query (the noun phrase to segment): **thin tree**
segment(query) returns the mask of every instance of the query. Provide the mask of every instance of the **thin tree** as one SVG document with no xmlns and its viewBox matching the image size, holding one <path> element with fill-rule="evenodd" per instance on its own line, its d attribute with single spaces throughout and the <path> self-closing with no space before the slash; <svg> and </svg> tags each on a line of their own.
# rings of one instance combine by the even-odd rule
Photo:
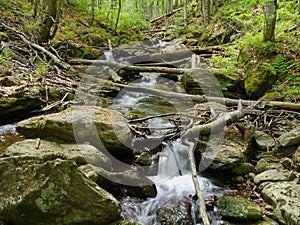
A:
<svg viewBox="0 0 300 225">
<path fill-rule="evenodd" d="M 38 35 L 38 43 L 42 43 L 46 42 L 54 37 L 57 31 L 62 9 L 62 0 L 46 0 L 46 2 L 43 2 L 43 0 L 40 0 L 40 25 Z M 35 1 L 34 8 L 34 13 L 36 17 L 37 11 L 37 4 Z"/>
<path fill-rule="evenodd" d="M 117 29 L 118 25 L 121 12 L 122 4 L 122 0 L 119 0 L 118 14 L 117 15 L 115 26 L 114 33 L 116 34 L 117 33 Z"/>
<path fill-rule="evenodd" d="M 268 0 L 266 1 L 265 10 L 265 18 L 264 31 L 263 40 L 266 41 L 274 41 L 275 39 L 275 34 L 276 16 L 277 4 L 277 0 Z"/>
</svg>

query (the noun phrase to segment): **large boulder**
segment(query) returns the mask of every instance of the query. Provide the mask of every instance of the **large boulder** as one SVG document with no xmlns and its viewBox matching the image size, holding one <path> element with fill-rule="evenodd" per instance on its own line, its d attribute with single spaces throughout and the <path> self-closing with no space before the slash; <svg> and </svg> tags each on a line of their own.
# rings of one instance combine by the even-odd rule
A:
<svg viewBox="0 0 300 225">
<path fill-rule="evenodd" d="M 270 183 L 265 186 L 262 191 L 263 197 L 272 204 L 274 205 L 275 209 L 274 213 L 278 220 L 283 224 L 292 225 L 296 225 L 300 224 L 300 184 L 293 182 L 279 182 L 275 183 Z"/>
<path fill-rule="evenodd" d="M 98 106 L 74 106 L 64 111 L 57 113 L 34 117 L 20 122 L 17 125 L 17 131 L 23 134 L 27 138 L 34 138 L 38 137 L 43 138 L 49 138 L 49 137 L 60 140 L 81 143 L 88 143 L 96 147 L 105 153 L 111 154 L 118 159 L 127 162 L 132 161 L 132 153 L 131 149 L 132 135 L 131 131 L 125 120 L 120 113 L 114 110 L 105 109 Z"/>
<path fill-rule="evenodd" d="M 0 194 L 1 198 L 0 205 L 0 220 L 8 224 L 29 225 L 45 225 L 68 224 L 72 225 L 83 224 L 97 225 L 102 224 L 108 224 L 120 218 L 120 207 L 119 203 L 113 196 L 85 177 L 82 173 L 78 171 L 77 167 L 73 162 L 60 159 L 45 161 L 34 157 L 15 156 L 0 158 Z"/>
<path fill-rule="evenodd" d="M 218 206 L 221 212 L 222 217 L 227 220 L 232 221 L 248 221 L 257 220 L 261 218 L 262 216 L 262 212 L 261 208 L 248 200 L 240 196 L 222 196 L 218 201 Z"/>
<path fill-rule="evenodd" d="M 23 141 L 17 142 L 8 147 L 5 151 L 6 156 L 21 156 L 34 157 L 42 159 L 45 161 L 50 160 L 57 158 L 61 158 L 70 160 L 76 162 L 77 165 L 80 165 L 88 163 L 96 166 L 100 166 L 107 169 L 110 169 L 112 165 L 111 161 L 108 157 L 93 146 L 85 144 L 72 144 L 60 143 L 49 141 L 37 139 L 28 139 Z"/>
<path fill-rule="evenodd" d="M 224 140 L 215 142 L 210 140 L 205 150 L 202 155 L 201 163 L 204 165 L 209 164 L 208 169 L 219 170 L 229 170 L 229 173 L 231 173 L 230 170 L 241 166 L 247 159 L 246 155 L 248 150 L 248 141 L 245 141 L 240 133 L 237 128 L 233 125 L 226 127 Z M 231 172 L 234 174 L 236 172 Z"/>
</svg>

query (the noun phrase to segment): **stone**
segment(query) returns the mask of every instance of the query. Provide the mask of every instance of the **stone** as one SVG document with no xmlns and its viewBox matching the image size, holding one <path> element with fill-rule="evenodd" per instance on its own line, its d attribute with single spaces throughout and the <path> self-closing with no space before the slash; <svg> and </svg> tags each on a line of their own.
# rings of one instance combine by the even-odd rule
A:
<svg viewBox="0 0 300 225">
<path fill-rule="evenodd" d="M 277 139 L 280 148 L 281 147 L 287 147 L 295 145 L 299 145 L 300 143 L 300 127 L 298 127 L 282 135 Z"/>
<path fill-rule="evenodd" d="M 268 217 L 264 217 L 262 221 L 260 221 L 257 223 L 254 224 L 256 225 L 279 225 L 279 223 L 278 223 L 274 220 Z"/>
<path fill-rule="evenodd" d="M 263 172 L 264 171 L 269 170 L 276 169 L 276 165 L 273 163 L 269 162 L 269 160 L 265 158 L 261 158 L 263 159 L 260 159 L 257 163 L 255 167 L 255 170 L 259 173 Z"/>
<path fill-rule="evenodd" d="M 290 169 L 291 168 L 293 163 L 292 159 L 285 157 L 284 159 L 283 157 L 280 161 L 280 162 L 283 166 L 285 169 Z"/>
<path fill-rule="evenodd" d="M 155 184 L 149 179 L 141 174 L 131 169 L 128 169 L 124 171 L 115 172 L 111 172 L 106 170 L 102 168 L 87 164 L 88 165 L 83 165 L 79 167 L 79 170 L 83 172 L 87 177 L 92 177 L 95 182 L 101 187 L 113 194 L 117 199 L 128 196 L 141 198 L 145 199 L 149 197 L 153 198 L 156 196 L 157 192 Z"/>
<path fill-rule="evenodd" d="M 131 151 L 132 134 L 130 129 L 122 115 L 118 111 L 103 108 L 99 106 L 73 106 L 62 112 L 29 118 L 29 119 L 22 121 L 17 124 L 17 131 L 23 134 L 27 138 L 47 138 L 49 137 L 60 140 L 79 143 L 89 143 L 107 155 L 111 155 L 119 160 L 126 162 L 132 162 L 132 149 Z"/>
<path fill-rule="evenodd" d="M 262 212 L 261 208 L 250 201 L 240 196 L 222 196 L 218 201 L 218 206 L 220 210 L 222 218 L 229 221 L 248 221 L 257 220 L 261 218 L 262 216 Z"/>
<path fill-rule="evenodd" d="M 247 162 L 243 163 L 237 167 L 233 168 L 229 170 L 230 173 L 237 176 L 241 176 L 253 171 L 254 171 L 254 166 L 250 163 Z"/>
<path fill-rule="evenodd" d="M 259 174 L 254 177 L 254 182 L 255 184 L 259 184 L 263 182 L 267 182 L 269 181 L 273 182 L 280 181 L 287 181 L 288 179 L 288 177 L 281 173 L 276 170 L 268 170 Z"/>
<path fill-rule="evenodd" d="M 296 184 L 295 182 L 279 182 L 275 183 L 271 183 L 266 185 L 262 190 L 262 194 L 267 201 L 268 202 L 273 205 L 275 209 L 274 213 L 280 223 L 285 224 L 292 225 L 296 225 L 300 224 L 300 184 Z"/>
<path fill-rule="evenodd" d="M 23 119 L 27 117 L 29 113 L 33 111 L 34 110 L 40 109 L 42 104 L 43 104 L 41 96 L 42 87 L 31 87 L 29 88 L 25 88 L 12 93 L 8 96 L 0 96 L 0 125 L 15 121 L 19 119 Z"/>
<path fill-rule="evenodd" d="M 296 171 L 300 172 L 300 147 L 298 147 L 297 151 L 293 154 L 292 159 L 293 163 L 293 167 Z"/>
<path fill-rule="evenodd" d="M 50 160 L 57 158 L 62 158 L 70 160 L 76 162 L 77 165 L 80 165 L 88 163 L 96 166 L 100 166 L 109 170 L 112 166 L 112 162 L 108 157 L 93 146 L 85 144 L 72 144 L 60 143 L 49 141 L 37 139 L 27 139 L 22 141 L 14 143 L 5 150 L 5 154 L 8 156 L 21 156 L 34 157 L 42 159 L 45 161 Z"/>
<path fill-rule="evenodd" d="M 267 132 L 259 131 L 255 131 L 254 134 L 254 138 L 256 142 L 256 143 L 261 149 L 268 150 L 275 146 L 275 141 L 272 136 L 266 133 Z"/>
<path fill-rule="evenodd" d="M 8 224 L 28 225 L 29 224 L 49 225 L 62 224 L 78 225 L 87 224 L 93 225 L 102 224 L 108 224 L 116 220 L 120 219 L 120 206 L 118 201 L 110 194 L 88 179 L 78 170 L 76 165 L 70 161 L 59 159 L 45 161 L 35 157 L 21 156 L 0 158 L 0 194 L 1 198 L 0 205 L 0 220 Z"/>
</svg>

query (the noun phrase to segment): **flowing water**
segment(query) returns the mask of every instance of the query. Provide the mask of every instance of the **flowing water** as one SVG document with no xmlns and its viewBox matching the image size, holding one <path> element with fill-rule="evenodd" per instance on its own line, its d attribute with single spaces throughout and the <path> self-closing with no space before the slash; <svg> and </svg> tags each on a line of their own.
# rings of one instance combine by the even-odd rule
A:
<svg viewBox="0 0 300 225">
<path fill-rule="evenodd" d="M 16 124 L 6 124 L 8 125 L 4 125 L 0 126 L 0 153 L 3 153 L 6 148 L 10 145 L 18 141 L 25 139 L 23 136 L 18 133 L 17 134 L 16 128 Z"/>
<path fill-rule="evenodd" d="M 135 221 L 143 225 L 170 224 L 168 221 L 163 222 L 161 217 L 159 223 L 157 213 L 162 217 L 167 211 L 169 215 L 165 217 L 175 217 L 176 224 L 200 224 L 197 215 L 199 215 L 199 207 L 193 199 L 195 192 L 189 165 L 187 147 L 181 143 L 180 138 L 175 141 L 168 142 L 163 150 L 159 155 L 159 159 L 157 167 L 157 173 L 153 176 L 147 176 L 156 184 L 157 190 L 157 194 L 156 198 L 151 198 L 144 200 L 128 197 L 121 200 L 122 212 L 122 217 L 127 220 Z M 146 116 L 169 112 L 176 111 L 172 106 L 161 109 L 160 102 L 150 101 L 151 97 L 143 93 L 136 93 L 127 91 L 123 91 L 115 100 L 111 108 L 121 109 L 127 111 L 138 111 Z M 207 200 L 224 195 L 226 188 L 218 186 L 209 179 L 204 177 L 198 176 L 204 198 Z M 145 125 L 157 128 L 151 130 L 153 135 L 162 136 L 167 130 L 162 129 L 175 126 L 166 119 L 156 118 L 145 121 Z M 156 80 L 159 74 L 149 74 L 145 73 L 143 78 L 133 84 L 144 87 L 153 88 L 156 84 Z M 219 224 L 219 217 L 216 208 L 212 208 L 209 214 L 213 224 Z M 161 101 L 160 98 L 155 100 Z"/>
</svg>

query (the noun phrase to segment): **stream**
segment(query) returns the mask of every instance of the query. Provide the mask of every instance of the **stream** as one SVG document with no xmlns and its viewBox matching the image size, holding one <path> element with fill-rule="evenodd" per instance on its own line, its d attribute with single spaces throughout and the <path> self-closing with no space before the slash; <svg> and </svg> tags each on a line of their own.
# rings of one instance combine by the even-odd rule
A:
<svg viewBox="0 0 300 225">
<path fill-rule="evenodd" d="M 157 194 L 156 198 L 149 198 L 145 200 L 129 197 L 121 199 L 122 217 L 127 220 L 137 222 L 143 225 L 168 224 L 201 224 L 201 219 L 198 218 L 199 212 L 199 207 L 194 198 L 195 192 L 188 159 L 188 147 L 182 144 L 180 139 L 166 143 L 166 146 L 159 155 L 158 164 L 146 169 L 144 174 L 151 174 L 147 177 L 152 180 L 156 185 L 157 189 Z M 123 91 L 120 95 L 116 97 L 110 108 L 116 109 L 129 112 L 138 112 L 144 116 L 156 115 L 164 113 L 177 112 L 172 104 L 168 104 L 166 100 L 154 97 L 141 93 Z M 226 186 L 218 186 L 211 180 L 205 177 L 198 176 L 199 182 L 201 186 L 203 195 L 206 200 L 212 200 L 225 194 L 226 190 Z M 174 124 L 166 119 L 159 118 L 156 118 L 145 121 L 142 125 L 152 127 L 150 135 L 161 136 L 168 132 L 168 127 L 174 127 Z M 149 73 L 142 73 L 143 77 L 130 85 L 135 85 L 143 87 L 154 88 L 159 74 Z M 208 212 L 212 224 L 220 224 L 220 216 L 217 209 L 214 205 Z M 157 168 L 153 176 L 153 168 Z"/>
</svg>

